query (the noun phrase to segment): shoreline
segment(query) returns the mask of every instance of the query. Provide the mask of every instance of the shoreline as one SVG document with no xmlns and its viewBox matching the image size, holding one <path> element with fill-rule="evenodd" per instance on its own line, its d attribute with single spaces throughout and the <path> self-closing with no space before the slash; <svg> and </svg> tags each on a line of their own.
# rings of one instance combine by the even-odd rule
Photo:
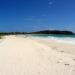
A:
<svg viewBox="0 0 75 75">
<path fill-rule="evenodd" d="M 69 53 L 75 55 L 75 44 L 67 43 L 57 40 L 51 39 L 38 38 L 33 38 L 35 37 L 31 38 L 39 43 L 46 45 L 49 47 L 53 48 L 53 49 L 58 51 L 63 52 Z"/>
<path fill-rule="evenodd" d="M 51 75 L 49 74 L 54 75 L 75 75 L 75 45 L 67 44 L 62 43 L 51 40 L 39 39 L 38 39 L 31 37 L 14 36 L 10 35 L 12 36 L 5 36 L 4 40 L 0 43 L 0 74 L 3 75 Z"/>
</svg>

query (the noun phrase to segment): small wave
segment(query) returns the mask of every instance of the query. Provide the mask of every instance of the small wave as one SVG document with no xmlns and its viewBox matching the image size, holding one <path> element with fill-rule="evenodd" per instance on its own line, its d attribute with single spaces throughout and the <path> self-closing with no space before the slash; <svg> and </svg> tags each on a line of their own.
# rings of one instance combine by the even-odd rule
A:
<svg viewBox="0 0 75 75">
<path fill-rule="evenodd" d="M 68 36 L 70 37 L 63 36 L 65 37 L 58 35 L 60 36 L 53 35 L 55 36 L 51 35 L 53 36 L 30 36 L 33 37 L 42 39 L 49 40 L 53 40 L 58 42 L 71 44 L 75 45 L 75 37 L 70 36 L 72 37 Z"/>
<path fill-rule="evenodd" d="M 68 43 L 73 44 L 75 45 L 75 38 L 69 37 L 64 37 L 58 38 L 60 37 L 55 37 L 49 36 L 48 39 L 50 39 L 54 40 L 58 42 Z"/>
</svg>

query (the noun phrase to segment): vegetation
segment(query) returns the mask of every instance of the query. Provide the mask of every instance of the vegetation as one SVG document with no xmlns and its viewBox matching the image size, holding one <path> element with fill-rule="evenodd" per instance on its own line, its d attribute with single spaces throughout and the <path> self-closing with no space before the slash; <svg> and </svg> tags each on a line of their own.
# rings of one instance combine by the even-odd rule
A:
<svg viewBox="0 0 75 75">
<path fill-rule="evenodd" d="M 2 36 L 0 36 L 0 39 L 2 39 Z"/>
<path fill-rule="evenodd" d="M 74 33 L 70 31 L 65 31 L 53 30 L 44 30 L 42 31 L 32 32 L 29 34 L 62 34 L 69 35 L 73 35 Z"/>
<path fill-rule="evenodd" d="M 0 38 L 1 40 L 1 35 Z"/>
<path fill-rule="evenodd" d="M 0 32 L 0 36 L 8 35 L 12 35 L 23 34 L 28 34 L 25 32 Z"/>
<path fill-rule="evenodd" d="M 0 32 L 0 36 L 9 35 L 13 35 L 24 34 L 60 34 L 71 35 L 75 34 L 75 33 L 74 33 L 71 31 L 65 31 L 53 30 L 44 30 L 42 31 L 30 32 L 31 33 L 23 32 Z M 1 38 L 2 37 L 0 37 L 0 38 Z"/>
</svg>

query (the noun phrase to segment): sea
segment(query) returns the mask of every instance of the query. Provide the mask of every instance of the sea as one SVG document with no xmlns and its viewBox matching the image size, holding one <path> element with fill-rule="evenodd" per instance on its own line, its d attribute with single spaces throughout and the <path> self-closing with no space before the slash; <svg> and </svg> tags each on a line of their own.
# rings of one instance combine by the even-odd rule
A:
<svg viewBox="0 0 75 75">
<path fill-rule="evenodd" d="M 66 43 L 75 45 L 75 35 L 67 35 L 55 34 L 32 34 L 34 35 L 30 35 L 33 37 L 43 39 L 54 40 L 58 42 Z"/>
</svg>

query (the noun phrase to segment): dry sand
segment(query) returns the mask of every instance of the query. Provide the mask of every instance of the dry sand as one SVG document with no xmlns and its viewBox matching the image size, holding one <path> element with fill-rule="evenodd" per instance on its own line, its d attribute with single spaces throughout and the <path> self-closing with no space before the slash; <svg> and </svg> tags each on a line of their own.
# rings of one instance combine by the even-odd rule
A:
<svg viewBox="0 0 75 75">
<path fill-rule="evenodd" d="M 29 37 L 30 38 L 25 38 L 17 36 L 8 36 L 4 38 L 2 39 L 4 40 L 0 40 L 0 75 L 68 75 L 66 74 L 71 75 L 75 75 L 75 46 L 73 45 L 61 43 L 56 42 L 52 40 L 47 40 L 37 39 Z"/>
</svg>

